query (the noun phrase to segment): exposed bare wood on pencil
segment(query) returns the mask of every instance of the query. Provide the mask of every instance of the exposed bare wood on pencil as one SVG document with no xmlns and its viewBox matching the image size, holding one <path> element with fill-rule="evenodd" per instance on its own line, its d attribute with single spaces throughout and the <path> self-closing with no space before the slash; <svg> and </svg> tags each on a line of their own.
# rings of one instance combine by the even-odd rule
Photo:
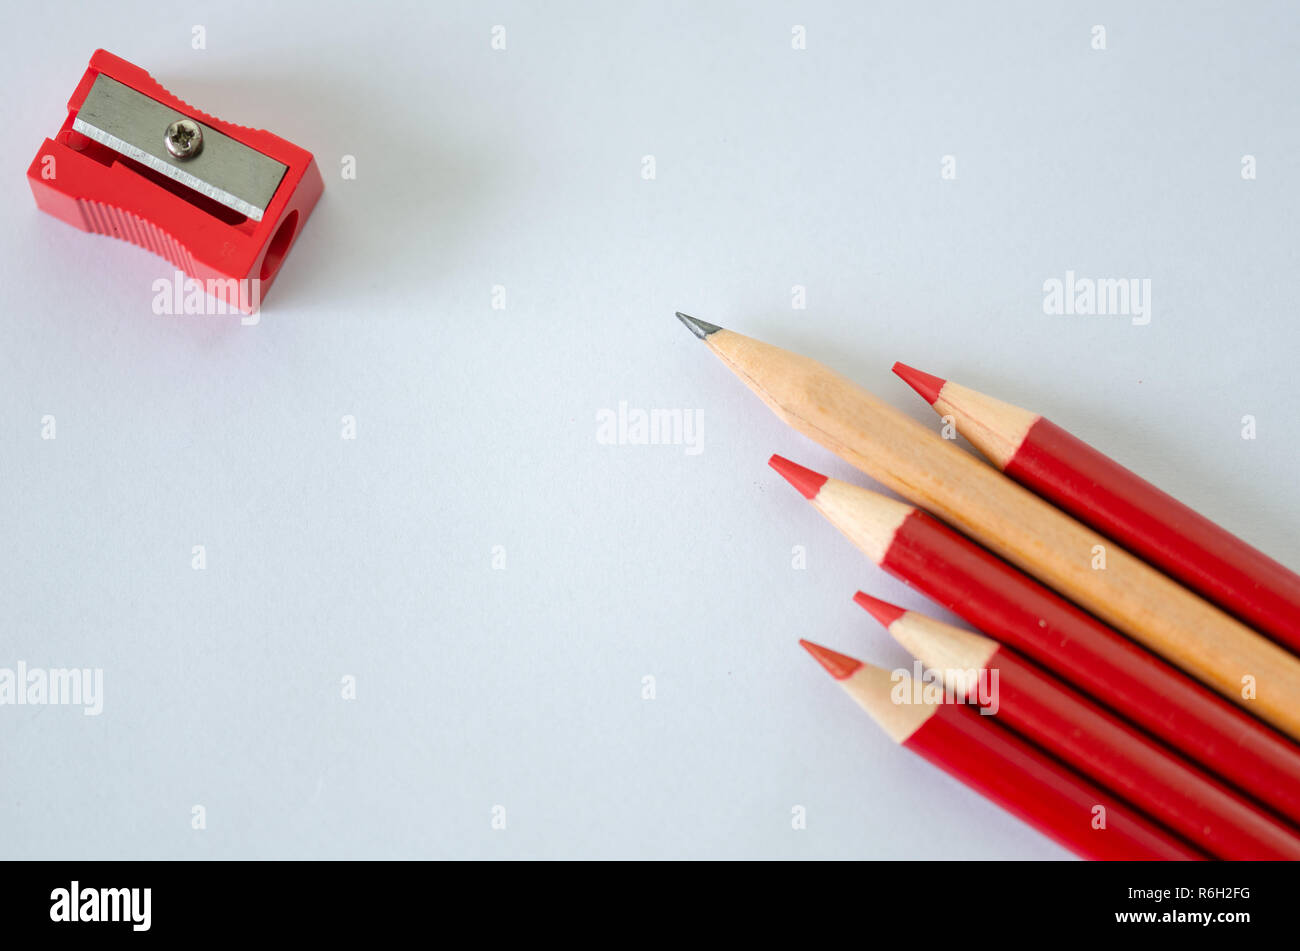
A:
<svg viewBox="0 0 1300 951">
<path fill-rule="evenodd" d="M 897 362 L 893 371 L 926 398 L 941 417 L 951 416 L 957 431 L 997 467 L 1002 470 L 1019 448 L 1031 426 L 1040 417 L 1028 411 L 998 400 L 949 380 L 942 380 L 940 388 L 934 393 L 930 387 L 917 386 L 913 375 L 921 372 Z"/>
<path fill-rule="evenodd" d="M 853 487 L 806 468 L 778 455 L 772 455 L 768 464 L 776 470 L 857 546 L 876 562 L 882 560 L 897 531 L 914 507 L 882 496 L 855 491 Z"/>
<path fill-rule="evenodd" d="M 936 712 L 937 704 L 928 702 L 908 703 L 896 703 L 893 699 L 894 679 L 888 670 L 867 664 L 802 639 L 799 643 L 837 680 L 846 691 L 896 743 L 902 743 L 909 737 Z"/>
<path fill-rule="evenodd" d="M 882 560 L 902 522 L 914 509 L 904 503 L 880 496 L 869 500 L 858 494 L 843 491 L 845 483 L 831 479 L 811 502 L 818 510 L 841 529 L 851 542 L 876 562 Z"/>
<path fill-rule="evenodd" d="M 981 634 L 959 628 L 914 611 L 907 611 L 887 625 L 887 630 L 896 641 L 929 668 L 947 671 L 981 670 L 1000 647 L 996 641 Z"/>
</svg>

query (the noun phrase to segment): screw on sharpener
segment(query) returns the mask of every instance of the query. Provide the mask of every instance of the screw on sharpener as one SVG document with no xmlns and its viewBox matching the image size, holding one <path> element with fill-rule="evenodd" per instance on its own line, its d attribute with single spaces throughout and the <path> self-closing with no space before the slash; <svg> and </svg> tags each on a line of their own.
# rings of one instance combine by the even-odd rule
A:
<svg viewBox="0 0 1300 951">
<path fill-rule="evenodd" d="M 191 119 L 181 119 L 170 124 L 165 131 L 165 142 L 169 153 L 179 159 L 187 159 L 196 155 L 202 148 L 202 134 L 201 127 Z"/>
<path fill-rule="evenodd" d="M 167 91 L 142 69 L 103 50 L 97 50 L 69 101 L 67 118 L 53 137 L 46 138 L 26 174 L 39 208 L 82 230 L 121 238 L 159 254 L 233 312 L 255 313 L 323 191 L 323 180 L 311 153 L 271 133 L 239 126 L 202 113 Z"/>
</svg>

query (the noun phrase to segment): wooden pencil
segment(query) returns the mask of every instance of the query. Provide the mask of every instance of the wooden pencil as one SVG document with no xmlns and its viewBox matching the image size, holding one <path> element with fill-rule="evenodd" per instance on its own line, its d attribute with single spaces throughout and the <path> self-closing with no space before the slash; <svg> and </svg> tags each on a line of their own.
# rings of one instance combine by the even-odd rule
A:
<svg viewBox="0 0 1300 951">
<path fill-rule="evenodd" d="M 917 503 L 1228 697 L 1292 736 L 1300 738 L 1300 660 L 1012 480 L 816 361 L 680 314 L 682 321 L 785 422 L 900 494 Z"/>
<path fill-rule="evenodd" d="M 1110 794 L 1050 758 L 964 703 L 936 702 L 914 688 L 905 672 L 895 674 L 803 640 L 799 641 L 896 743 L 916 752 L 963 783 L 1083 858 L 1105 860 L 1186 860 L 1204 858 L 1203 854 Z"/>
<path fill-rule="evenodd" d="M 1234 786 L 1300 825 L 1300 747 L 1000 559 L 914 507 L 848 483 L 832 479 L 774 455 L 770 464 L 877 565 L 1006 645 L 1028 657 Z"/>
<path fill-rule="evenodd" d="M 858 592 L 854 600 L 872 615 L 907 650 L 938 676 L 957 696 L 979 704 L 983 713 L 1030 741 L 1217 858 L 1229 860 L 1300 860 L 1300 834 L 1190 763 L 996 641 Z"/>
<path fill-rule="evenodd" d="M 999 470 L 1094 528 L 1293 651 L 1300 651 L 1300 576 L 1295 573 L 1042 416 L 897 362 L 892 369 L 942 416 L 951 417 L 956 428 Z"/>
</svg>

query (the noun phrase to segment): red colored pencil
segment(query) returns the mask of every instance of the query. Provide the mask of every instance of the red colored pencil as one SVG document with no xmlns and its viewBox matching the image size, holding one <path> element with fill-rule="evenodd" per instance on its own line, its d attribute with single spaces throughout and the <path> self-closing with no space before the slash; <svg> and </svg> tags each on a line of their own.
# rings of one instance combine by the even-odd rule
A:
<svg viewBox="0 0 1300 951">
<path fill-rule="evenodd" d="M 919 702 L 895 702 L 894 690 L 910 700 L 913 694 L 911 678 L 875 667 L 806 641 L 799 641 L 882 728 L 894 739 L 1083 858 L 1105 860 L 1198 859 L 1204 856 L 1105 791 L 1092 784 L 980 714 L 969 704 L 926 701 L 923 695 L 915 698 Z M 1097 828 L 1098 817 L 1104 817 L 1104 828 Z"/>
<path fill-rule="evenodd" d="M 1300 835 L 1229 788 L 998 642 L 858 592 L 854 600 L 872 615 L 888 632 L 960 697 L 980 703 L 983 712 L 1040 747 L 1212 855 L 1227 860 L 1300 860 Z"/>
<path fill-rule="evenodd" d="M 892 369 L 942 416 L 952 416 L 957 430 L 1008 476 L 1060 507 L 1293 651 L 1300 652 L 1300 576 L 1159 489 L 1042 416 L 896 362 Z"/>
<path fill-rule="evenodd" d="M 1300 749 L 1271 729 L 977 545 L 912 506 L 817 473 L 775 455 L 770 463 L 875 563 L 999 641 L 1021 652 L 1202 766 L 1300 824 Z"/>
</svg>

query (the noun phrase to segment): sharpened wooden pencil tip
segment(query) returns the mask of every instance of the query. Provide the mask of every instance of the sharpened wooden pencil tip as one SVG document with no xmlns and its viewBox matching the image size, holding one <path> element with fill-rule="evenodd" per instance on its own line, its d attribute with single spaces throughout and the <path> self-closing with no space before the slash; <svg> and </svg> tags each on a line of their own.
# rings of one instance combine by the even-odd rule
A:
<svg viewBox="0 0 1300 951">
<path fill-rule="evenodd" d="M 797 464 L 779 455 L 773 454 L 769 460 L 769 465 L 779 473 L 807 499 L 814 499 L 829 477 L 818 473 Z"/>
<path fill-rule="evenodd" d="M 716 325 L 695 318 L 681 312 L 676 312 L 676 315 L 687 328 L 698 338 L 702 340 L 711 334 L 723 329 Z"/>
<path fill-rule="evenodd" d="M 902 379 L 932 406 L 939 397 L 940 393 L 947 380 L 918 370 L 900 362 L 896 362 L 892 368 L 893 372 Z"/>
<path fill-rule="evenodd" d="M 902 608 L 858 591 L 853 598 L 854 602 L 865 610 L 884 627 L 888 630 L 892 624 L 907 612 Z"/>
<path fill-rule="evenodd" d="M 846 680 L 855 672 L 863 666 L 863 662 L 800 638 L 799 643 L 816 659 L 831 676 L 837 680 Z"/>
</svg>

